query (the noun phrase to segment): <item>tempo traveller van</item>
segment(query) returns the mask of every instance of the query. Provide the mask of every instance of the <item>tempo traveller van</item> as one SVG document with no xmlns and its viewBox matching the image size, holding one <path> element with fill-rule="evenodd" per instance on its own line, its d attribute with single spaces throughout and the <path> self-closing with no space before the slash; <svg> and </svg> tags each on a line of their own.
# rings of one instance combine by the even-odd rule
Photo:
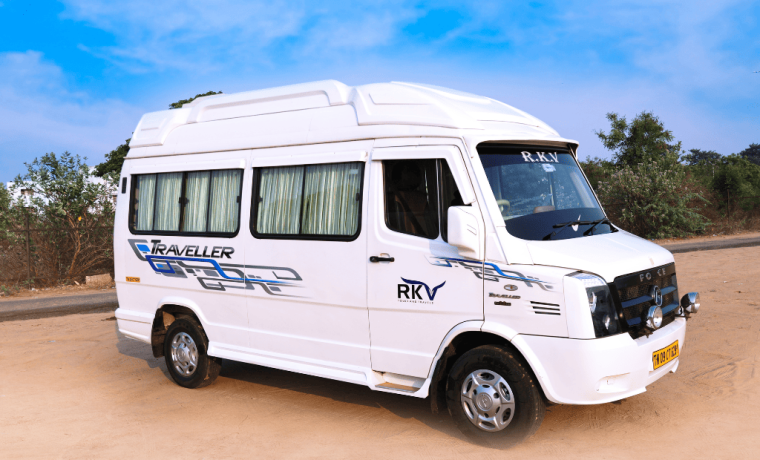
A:
<svg viewBox="0 0 760 460">
<path fill-rule="evenodd" d="M 197 388 L 211 384 L 220 372 L 222 358 L 369 386 L 379 391 L 430 399 L 433 411 L 447 410 L 464 434 L 487 443 L 515 444 L 533 434 L 543 420 L 546 404 L 601 404 L 643 393 L 648 385 L 678 368 L 687 321 L 701 306 L 697 292 L 680 297 L 673 254 L 610 223 L 577 162 L 577 142 L 564 138 L 542 121 L 496 100 L 432 86 L 404 83 L 387 83 L 350 87 L 333 80 L 240 93 L 202 97 L 178 109 L 145 114 L 136 128 L 121 175 L 115 225 L 115 272 L 119 305 L 116 316 L 120 333 L 151 345 L 154 357 L 164 357 L 171 377 L 182 387 Z"/>
</svg>

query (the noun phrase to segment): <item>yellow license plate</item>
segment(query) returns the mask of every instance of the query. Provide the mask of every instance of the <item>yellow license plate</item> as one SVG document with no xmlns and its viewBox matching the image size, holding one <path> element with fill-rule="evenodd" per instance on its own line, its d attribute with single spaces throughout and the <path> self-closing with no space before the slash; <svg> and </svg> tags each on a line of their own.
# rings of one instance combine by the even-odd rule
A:
<svg viewBox="0 0 760 460">
<path fill-rule="evenodd" d="M 655 370 L 671 361 L 675 359 L 679 356 L 679 351 L 678 340 L 670 345 L 654 352 L 652 358 L 653 362 L 653 366 Z"/>
</svg>

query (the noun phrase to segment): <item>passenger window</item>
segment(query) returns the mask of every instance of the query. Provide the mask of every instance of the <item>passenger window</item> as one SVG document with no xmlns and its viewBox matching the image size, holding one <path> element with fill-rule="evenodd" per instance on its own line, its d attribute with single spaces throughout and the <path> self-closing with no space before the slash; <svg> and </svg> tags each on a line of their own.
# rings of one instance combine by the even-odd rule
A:
<svg viewBox="0 0 760 460">
<path fill-rule="evenodd" d="M 350 240 L 355 238 L 359 232 L 363 162 L 323 164 L 316 165 L 263 168 L 258 169 L 256 187 L 254 191 L 254 207 L 252 229 L 254 236 L 261 238 L 289 238 Z"/>
<path fill-rule="evenodd" d="M 463 202 L 450 169 L 446 160 L 391 160 L 383 162 L 385 191 L 385 218 L 388 228 L 398 232 L 436 240 L 439 234 L 447 241 L 447 209 L 452 206 L 461 206 Z"/>
<path fill-rule="evenodd" d="M 240 196 L 243 170 L 217 170 L 141 175 L 136 176 L 133 182 L 131 228 L 133 232 L 173 234 L 233 234 L 237 232 L 240 212 Z"/>
<path fill-rule="evenodd" d="M 185 197 L 187 201 L 185 205 L 182 231 L 189 232 L 205 232 L 207 225 L 210 171 L 203 172 L 195 172 L 187 174 Z"/>
<path fill-rule="evenodd" d="M 385 202 L 385 220 L 389 229 L 402 233 L 433 239 L 437 238 L 439 233 L 437 176 L 436 171 L 436 160 L 432 159 L 418 160 L 388 160 L 383 162 L 384 172 Z"/>
<path fill-rule="evenodd" d="M 159 174 L 156 186 L 156 205 L 153 230 L 162 231 L 177 231 L 179 229 L 182 183 L 183 173 L 170 173 L 168 174 Z"/>
<path fill-rule="evenodd" d="M 208 223 L 208 231 L 213 233 L 228 232 L 236 232 L 238 228 L 242 171 L 238 170 L 220 170 L 211 172 L 211 188 L 209 196 L 210 208 Z"/>
<path fill-rule="evenodd" d="M 155 192 L 156 174 L 144 175 L 137 176 L 133 182 L 134 186 L 133 197 L 133 229 L 140 231 L 149 231 L 153 229 L 153 222 L 155 198 Z"/>
</svg>

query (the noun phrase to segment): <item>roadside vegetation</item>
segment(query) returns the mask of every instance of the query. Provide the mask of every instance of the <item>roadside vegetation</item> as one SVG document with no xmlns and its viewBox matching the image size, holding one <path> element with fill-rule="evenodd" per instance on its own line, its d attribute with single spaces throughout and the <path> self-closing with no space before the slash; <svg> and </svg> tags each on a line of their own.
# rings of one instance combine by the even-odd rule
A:
<svg viewBox="0 0 760 460">
<path fill-rule="evenodd" d="M 610 130 L 595 132 L 603 144 L 612 154 L 612 159 L 590 158 L 580 163 L 612 221 L 623 228 L 645 238 L 685 237 L 704 234 L 726 234 L 760 228 L 760 144 L 752 144 L 741 152 L 724 156 L 716 152 L 694 149 L 686 153 L 659 119 L 650 112 L 643 112 L 630 121 L 615 113 L 607 114 Z"/>
<path fill-rule="evenodd" d="M 28 171 L 17 176 L 9 190 L 0 188 L 0 292 L 8 296 L 20 288 L 28 288 L 80 282 L 88 275 L 113 271 L 113 245 L 112 236 L 114 210 L 112 194 L 116 186 L 113 178 L 95 182 L 85 159 L 65 151 L 62 155 L 48 153 L 26 165 Z M 12 199 L 14 192 L 20 192 L 16 200 Z"/>
</svg>

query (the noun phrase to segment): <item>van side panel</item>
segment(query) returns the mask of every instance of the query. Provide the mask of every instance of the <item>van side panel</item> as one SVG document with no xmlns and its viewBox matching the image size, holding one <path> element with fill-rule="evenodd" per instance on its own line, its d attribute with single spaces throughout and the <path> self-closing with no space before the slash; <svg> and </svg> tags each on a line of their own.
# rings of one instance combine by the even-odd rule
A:
<svg viewBox="0 0 760 460">
<path fill-rule="evenodd" d="M 351 196 L 351 202 L 359 204 L 358 233 L 353 235 L 335 236 L 304 233 L 302 229 L 294 234 L 278 234 L 265 230 L 258 234 L 256 219 L 250 223 L 255 227 L 245 230 L 247 262 L 250 271 L 262 280 L 269 279 L 273 283 L 257 282 L 248 292 L 248 312 L 250 324 L 250 348 L 257 356 L 278 357 L 303 364 L 319 362 L 334 369 L 347 368 L 364 371 L 369 368 L 369 329 L 366 300 L 366 252 L 367 176 L 366 161 L 371 142 L 316 145 L 255 151 L 252 163 L 257 175 L 269 170 L 270 177 L 276 177 L 281 166 L 303 170 L 303 197 L 307 191 L 308 175 L 319 168 L 345 167 L 348 175 L 361 174 L 359 196 Z M 347 184 L 329 182 L 318 187 L 319 193 L 303 198 L 301 219 L 311 206 L 317 206 L 318 195 L 327 199 Z M 278 215 L 280 221 L 292 218 L 285 211 Z M 254 183 L 253 196 L 259 197 L 261 192 Z M 325 214 L 324 219 L 334 218 L 332 214 Z"/>
<path fill-rule="evenodd" d="M 216 236 L 177 234 L 142 233 L 129 228 L 131 205 L 119 207 L 116 225 L 116 243 L 122 248 L 116 259 L 119 308 L 117 315 L 120 330 L 132 337 L 149 342 L 152 323 L 156 310 L 167 303 L 185 306 L 196 312 L 210 340 L 242 347 L 248 346 L 248 321 L 245 303 L 245 284 L 241 279 L 239 267 L 245 266 L 245 253 L 241 235 L 246 229 L 250 206 L 250 173 L 247 168 L 240 168 L 242 179 L 240 194 L 239 228 L 235 235 Z M 180 162 L 176 157 L 131 160 L 125 162 L 124 174 L 131 173 L 133 169 L 143 174 L 154 171 L 171 172 L 215 171 L 215 167 L 227 168 L 231 165 L 245 166 L 250 164 L 250 151 L 184 156 Z M 130 205 L 136 174 L 129 174 L 130 198 L 122 200 Z"/>
</svg>

